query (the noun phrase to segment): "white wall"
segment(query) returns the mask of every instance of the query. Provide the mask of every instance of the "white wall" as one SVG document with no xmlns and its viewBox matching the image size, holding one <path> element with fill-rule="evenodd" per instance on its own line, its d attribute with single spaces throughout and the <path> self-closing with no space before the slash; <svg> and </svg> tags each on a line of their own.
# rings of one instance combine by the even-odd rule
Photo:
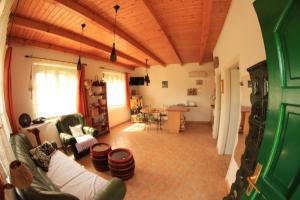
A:
<svg viewBox="0 0 300 200">
<path fill-rule="evenodd" d="M 224 81 L 224 88 L 225 92 L 221 96 L 221 107 L 220 130 L 225 127 L 228 122 L 227 116 L 229 103 L 228 98 L 228 94 L 226 91 L 230 85 L 226 76 L 226 70 L 232 66 L 237 64 L 240 68 L 240 76 L 242 81 L 243 79 L 249 80 L 246 69 L 251 66 L 261 61 L 266 59 L 266 58 L 262 35 L 260 27 L 254 8 L 252 4 L 253 0 L 232 0 L 232 3 L 222 31 L 214 50 L 214 56 L 219 56 L 221 76 Z M 218 143 L 217 147 L 220 154 L 224 154 L 224 141 L 226 141 L 226 132 L 219 132 L 218 139 Z M 230 165 L 226 179 L 230 185 L 234 178 L 236 167 L 237 166 L 233 158 Z M 241 88 L 241 101 L 243 105 L 250 105 L 249 96 L 249 89 L 245 86 Z M 244 81 L 244 85 L 247 85 L 246 81 Z"/>
<path fill-rule="evenodd" d="M 31 55 L 35 56 L 74 62 L 77 62 L 78 56 L 66 53 L 50 50 L 27 46 L 19 45 L 13 45 L 12 64 L 12 80 L 13 100 L 15 111 L 15 115 L 17 119 L 20 115 L 20 114 L 25 112 L 32 116 L 33 116 L 33 106 L 30 91 L 29 92 L 31 66 L 33 61 L 37 61 L 41 62 L 41 60 L 36 60 L 23 57 L 26 55 Z M 100 66 L 107 67 L 111 69 L 117 69 L 124 72 L 126 71 L 122 68 L 117 68 L 114 66 L 110 66 L 99 61 L 94 60 L 90 59 L 82 58 L 82 63 L 87 63 L 86 72 L 86 79 L 94 79 L 96 75 L 102 78 L 102 69 L 99 68 Z M 109 119 L 110 127 L 114 126 L 130 119 L 129 110 L 126 107 L 122 108 L 113 109 L 109 110 Z M 49 125 L 43 129 L 41 129 L 41 135 L 40 133 L 41 140 L 54 140 L 60 145 L 58 134 L 54 124 L 56 120 L 52 120 L 54 121 Z M 35 140 L 33 136 L 27 133 L 30 140 L 35 145 Z"/>
<path fill-rule="evenodd" d="M 150 78 L 150 82 L 149 86 L 134 86 L 133 88 L 137 89 L 138 93 L 143 96 L 143 101 L 144 105 L 150 105 L 153 107 L 161 107 L 164 105 L 173 105 L 181 103 L 187 104 L 187 100 L 193 101 L 197 103 L 198 107 L 194 108 L 190 108 L 190 112 L 186 113 L 185 114 L 187 121 L 211 121 L 211 108 L 210 106 L 211 102 L 210 97 L 213 93 L 214 87 L 214 72 L 213 68 L 212 63 L 208 63 L 199 66 L 199 64 L 195 63 L 190 63 L 182 66 L 177 64 L 168 65 L 165 67 L 157 65 L 158 66 L 152 66 L 148 69 L 148 73 Z M 207 77 L 199 77 L 195 78 L 189 77 L 189 71 L 197 71 L 199 70 L 207 72 Z M 130 76 L 145 76 L 146 72 L 145 68 L 140 67 L 135 70 Z M 198 96 L 187 96 L 187 88 L 198 88 Z M 168 88 L 162 88 L 162 81 L 168 81 Z M 203 80 L 203 85 L 201 86 L 196 85 L 196 80 Z"/>
</svg>

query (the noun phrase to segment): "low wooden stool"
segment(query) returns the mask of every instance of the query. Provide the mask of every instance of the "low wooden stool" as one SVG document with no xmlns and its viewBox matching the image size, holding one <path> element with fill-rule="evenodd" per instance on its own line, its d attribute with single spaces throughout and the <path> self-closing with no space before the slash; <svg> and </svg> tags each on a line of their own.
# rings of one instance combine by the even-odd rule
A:
<svg viewBox="0 0 300 200">
<path fill-rule="evenodd" d="M 112 175 L 113 176 L 120 178 L 123 180 L 127 180 L 131 178 L 134 174 L 135 162 L 132 154 L 131 151 L 125 148 L 119 148 L 112 150 L 108 155 L 108 165 Z"/>
<path fill-rule="evenodd" d="M 111 150 L 111 146 L 109 144 L 103 143 L 97 143 L 90 147 L 90 153 L 92 161 L 93 164 L 96 170 L 101 171 L 105 171 L 109 170 L 108 163 L 108 155 Z"/>
</svg>

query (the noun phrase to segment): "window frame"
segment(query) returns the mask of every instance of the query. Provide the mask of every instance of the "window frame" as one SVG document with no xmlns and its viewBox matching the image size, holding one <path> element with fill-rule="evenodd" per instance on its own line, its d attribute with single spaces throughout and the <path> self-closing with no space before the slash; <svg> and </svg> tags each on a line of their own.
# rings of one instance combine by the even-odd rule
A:
<svg viewBox="0 0 300 200">
<path fill-rule="evenodd" d="M 107 106 L 108 110 L 111 110 L 123 108 L 126 106 L 126 88 L 125 77 L 125 73 L 121 72 L 105 70 L 105 71 L 102 72 L 103 78 L 106 84 L 106 91 L 107 95 L 106 93 L 107 99 Z M 109 100 L 108 95 L 109 97 L 108 93 L 109 89 L 108 86 L 108 82 L 105 78 L 106 73 L 107 74 L 114 75 L 116 75 L 120 76 L 122 81 L 123 87 L 123 92 L 124 90 L 123 96 L 123 100 L 125 100 L 121 103 L 123 104 L 109 106 L 108 104 Z"/>
<path fill-rule="evenodd" d="M 48 119 L 53 119 L 58 117 L 64 115 L 72 114 L 77 112 L 76 107 L 77 83 L 78 85 L 77 76 L 77 70 L 75 65 L 68 65 L 60 63 L 53 62 L 33 62 L 31 68 L 31 84 L 30 86 L 32 98 L 33 114 L 36 117 L 44 117 Z M 36 78 L 35 75 L 36 75 L 35 71 L 38 72 L 42 72 L 47 73 L 48 69 L 52 67 L 55 75 L 56 84 L 59 76 L 58 69 L 61 68 L 63 72 L 64 68 L 66 72 L 70 74 L 70 71 L 73 71 L 74 75 L 73 80 L 75 82 L 73 91 L 76 92 L 72 95 L 74 95 L 74 102 L 73 102 L 72 102 L 74 106 L 74 110 L 73 110 L 69 112 L 60 112 L 62 113 L 57 112 L 56 114 L 47 116 L 39 116 L 38 105 L 37 101 L 35 97 L 36 87 L 36 81 L 35 83 Z M 45 67 L 45 70 L 40 69 L 34 70 L 35 65 L 41 67 L 39 68 Z M 53 107 L 56 107 L 57 103 L 56 105 L 55 103 Z M 73 97 L 72 100 L 73 101 Z"/>
</svg>

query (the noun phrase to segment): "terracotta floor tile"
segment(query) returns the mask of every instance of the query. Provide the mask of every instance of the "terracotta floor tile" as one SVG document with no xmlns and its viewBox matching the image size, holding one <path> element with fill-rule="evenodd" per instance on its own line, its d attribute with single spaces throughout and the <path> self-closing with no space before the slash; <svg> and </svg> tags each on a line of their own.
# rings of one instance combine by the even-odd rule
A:
<svg viewBox="0 0 300 200">
<path fill-rule="evenodd" d="M 127 189 L 125 200 L 217 200 L 221 200 L 226 194 L 225 176 L 230 160 L 230 156 L 221 156 L 217 154 L 216 145 L 216 141 L 212 139 L 210 124 L 191 123 L 187 125 L 187 130 L 181 134 L 169 133 L 164 130 L 157 131 L 155 125 L 146 131 L 144 124 L 140 123 L 133 124 L 131 123 L 126 123 L 111 129 L 110 134 L 99 137 L 99 141 L 109 143 L 113 149 L 121 147 L 130 149 L 134 156 L 136 169 L 134 177 L 126 181 Z M 97 172 L 94 168 L 90 160 L 89 155 L 77 161 L 82 164 L 89 170 L 109 180 L 111 176 L 109 172 Z"/>
</svg>

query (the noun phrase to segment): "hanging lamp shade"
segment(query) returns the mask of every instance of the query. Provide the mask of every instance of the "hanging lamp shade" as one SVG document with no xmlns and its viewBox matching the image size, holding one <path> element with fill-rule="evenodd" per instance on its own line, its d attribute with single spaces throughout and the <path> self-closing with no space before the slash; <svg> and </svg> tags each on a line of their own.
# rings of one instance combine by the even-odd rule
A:
<svg viewBox="0 0 300 200">
<path fill-rule="evenodd" d="M 82 39 L 83 31 L 86 26 L 87 25 L 83 23 L 82 25 L 81 23 L 81 29 L 82 27 L 81 31 L 80 46 L 80 50 L 79 51 L 81 55 L 81 43 Z M 80 54 L 78 59 L 77 66 L 77 70 L 81 70 L 82 65 L 81 61 L 81 57 Z"/>
<path fill-rule="evenodd" d="M 147 87 L 150 82 L 150 78 L 148 74 L 148 69 L 147 71 L 148 67 L 148 64 L 147 63 L 148 59 L 146 59 L 146 73 L 145 80 Z"/>
<path fill-rule="evenodd" d="M 150 79 L 148 73 L 147 73 L 145 77 L 145 80 L 147 87 L 150 82 Z"/>
<path fill-rule="evenodd" d="M 82 63 L 81 62 L 81 58 L 80 55 L 77 63 L 77 70 L 81 70 Z"/>
<path fill-rule="evenodd" d="M 119 5 L 115 5 L 114 7 L 115 11 L 115 16 L 114 31 L 114 37 L 112 49 L 110 56 L 110 60 L 111 62 L 115 62 L 117 61 L 117 57 L 115 45 L 115 37 L 116 21 L 116 17 L 117 13 L 120 8 L 120 7 Z"/>
<path fill-rule="evenodd" d="M 110 61 L 115 62 L 117 61 L 117 56 L 115 48 L 115 43 L 113 43 L 112 51 L 110 57 Z"/>
</svg>

